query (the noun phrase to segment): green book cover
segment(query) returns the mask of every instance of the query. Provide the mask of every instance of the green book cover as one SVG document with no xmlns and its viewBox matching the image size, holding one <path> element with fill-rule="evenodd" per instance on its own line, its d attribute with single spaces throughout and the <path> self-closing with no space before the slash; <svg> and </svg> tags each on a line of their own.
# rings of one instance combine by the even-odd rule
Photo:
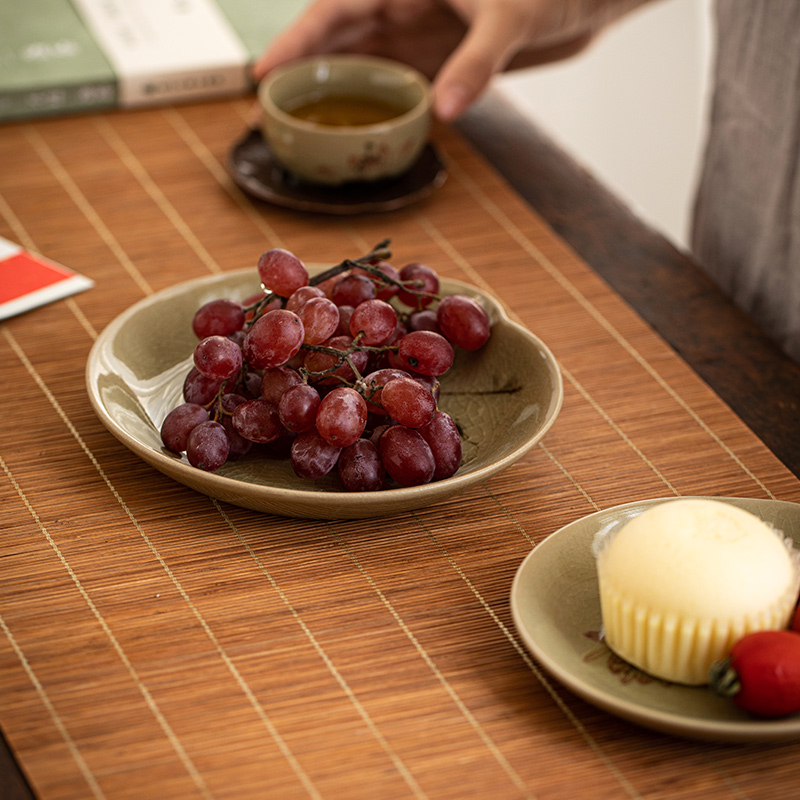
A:
<svg viewBox="0 0 800 800">
<path fill-rule="evenodd" d="M 24 4 L 10 0 L 0 0 L 0 119 L 13 119 L 84 110 L 113 107 L 117 104 L 115 75 L 108 60 L 89 32 L 69 0 L 25 0 Z"/>
<path fill-rule="evenodd" d="M 24 0 L 0 0 L 0 120 L 21 119 L 51 114 L 194 100 L 240 93 L 250 88 L 247 68 L 277 34 L 289 24 L 307 4 L 308 0 L 187 0 L 172 5 L 165 0 Z"/>
</svg>

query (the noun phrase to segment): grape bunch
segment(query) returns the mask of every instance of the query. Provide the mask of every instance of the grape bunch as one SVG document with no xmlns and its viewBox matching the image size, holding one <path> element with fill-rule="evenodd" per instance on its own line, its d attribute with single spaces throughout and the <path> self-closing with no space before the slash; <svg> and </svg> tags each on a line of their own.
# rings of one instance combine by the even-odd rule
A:
<svg viewBox="0 0 800 800">
<path fill-rule="evenodd" d="M 297 476 L 314 480 L 336 471 L 346 491 L 375 491 L 391 485 L 413 486 L 451 477 L 461 465 L 462 451 L 461 435 L 453 419 L 438 407 L 440 379 L 452 366 L 456 349 L 477 350 L 490 337 L 490 321 L 482 305 L 466 295 L 439 296 L 440 282 L 435 270 L 417 261 L 395 269 L 386 239 L 361 258 L 347 260 L 312 278 L 298 256 L 284 249 L 270 249 L 259 257 L 257 268 L 262 290 L 242 302 L 224 298 L 211 300 L 197 309 L 191 324 L 198 341 L 193 354 L 193 365 L 183 381 L 183 402 L 168 413 L 160 429 L 163 445 L 176 454 L 185 453 L 190 465 L 211 472 L 261 446 L 280 457 L 288 457 Z"/>
</svg>

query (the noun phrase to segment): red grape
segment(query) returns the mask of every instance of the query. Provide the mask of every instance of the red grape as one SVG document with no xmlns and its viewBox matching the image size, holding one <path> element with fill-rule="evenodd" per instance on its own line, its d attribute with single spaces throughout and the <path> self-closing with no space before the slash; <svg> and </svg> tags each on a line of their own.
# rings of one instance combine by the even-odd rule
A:
<svg viewBox="0 0 800 800">
<path fill-rule="evenodd" d="M 469 351 L 476 350 L 485 344 L 490 335 L 490 322 L 486 311 L 473 299 L 463 295 L 451 295 L 442 299 L 437 309 L 437 319 L 441 332 L 453 345 Z"/>
<path fill-rule="evenodd" d="M 228 456 L 228 460 L 236 460 L 247 454 L 252 447 L 253 442 L 242 437 L 235 428 L 231 416 L 236 407 L 242 403 L 247 399 L 239 394 L 227 393 L 222 396 L 220 401 L 222 408 L 226 413 L 223 414 L 220 420 L 224 427 L 227 435 L 230 447 Z"/>
<path fill-rule="evenodd" d="M 335 284 L 341 279 L 342 275 L 340 274 L 336 274 L 321 282 L 315 283 L 316 286 L 321 289 L 326 296 L 332 299 L 333 291 Z"/>
<path fill-rule="evenodd" d="M 161 427 L 161 436 L 163 444 L 173 452 L 180 453 L 186 450 L 188 436 L 194 427 L 209 419 L 209 413 L 203 406 L 190 402 L 186 402 L 175 407 L 166 416 Z"/>
<path fill-rule="evenodd" d="M 387 414 L 381 404 L 381 394 L 383 386 L 389 381 L 394 378 L 401 377 L 410 377 L 406 371 L 388 367 L 379 369 L 368 374 L 364 379 L 364 396 L 367 403 L 368 411 L 380 415 Z"/>
<path fill-rule="evenodd" d="M 394 344 L 400 340 L 404 336 L 409 332 L 407 326 L 402 323 L 398 319 L 395 329 L 390 337 L 384 344 L 386 346 Z"/>
<path fill-rule="evenodd" d="M 263 253 L 258 260 L 257 269 L 262 284 L 265 289 L 278 295 L 287 298 L 300 287 L 308 284 L 309 278 L 307 270 L 301 260 L 291 252 L 278 248 L 274 248 Z"/>
<path fill-rule="evenodd" d="M 374 275 L 371 276 L 374 283 L 376 281 L 377 298 L 387 300 L 398 293 L 400 287 L 395 283 L 401 280 L 399 272 L 389 262 L 381 261 L 375 265 L 383 273 L 393 281 L 386 281 Z"/>
<path fill-rule="evenodd" d="M 316 427 L 318 432 L 328 443 L 340 447 L 345 447 L 354 443 L 362 434 L 366 425 L 367 413 L 367 407 L 364 398 L 355 390 L 349 387 L 342 386 L 334 389 L 321 400 L 316 417 Z"/>
<path fill-rule="evenodd" d="M 262 390 L 261 386 L 262 382 L 262 377 L 258 372 L 248 371 L 245 376 L 243 381 L 238 382 L 242 392 L 249 397 L 257 397 L 261 394 Z"/>
<path fill-rule="evenodd" d="M 262 289 L 243 302 L 223 298 L 204 302 L 193 315 L 191 327 L 199 340 L 183 388 L 183 402 L 167 414 L 160 430 L 165 449 L 185 453 L 191 465 L 211 472 L 251 451 L 255 442 L 276 456 L 288 457 L 297 476 L 319 479 L 336 467 L 342 485 L 346 491 L 375 491 L 384 487 L 387 475 L 395 485 L 410 487 L 449 477 L 459 469 L 463 447 L 455 421 L 437 408 L 440 376 L 452 367 L 455 347 L 477 349 L 489 338 L 489 318 L 480 304 L 463 294 L 439 299 L 440 280 L 433 268 L 418 262 L 407 263 L 399 272 L 385 258 L 389 258 L 388 239 L 356 262 L 346 261 L 310 282 L 305 264 L 291 252 L 277 247 L 263 252 L 256 266 Z M 409 308 L 399 313 L 400 302 Z"/>
<path fill-rule="evenodd" d="M 344 487 L 347 491 L 375 491 L 381 488 L 385 479 L 385 469 L 381 461 L 379 452 L 376 446 L 368 439 L 359 438 L 356 442 L 342 449 L 338 459 L 338 473 Z"/>
<path fill-rule="evenodd" d="M 323 296 L 309 299 L 298 309 L 297 313 L 304 327 L 304 344 L 320 344 L 334 335 L 338 327 L 340 319 L 339 310 L 333 301 Z"/>
<path fill-rule="evenodd" d="M 334 285 L 331 298 L 336 305 L 349 305 L 357 307 L 360 303 L 374 298 L 376 293 L 374 283 L 364 275 L 350 274 L 339 279 Z"/>
<path fill-rule="evenodd" d="M 405 487 L 425 484 L 431 481 L 435 470 L 435 463 L 430 447 L 418 431 L 401 425 L 394 425 L 385 430 L 379 439 L 379 448 L 381 459 L 388 474 L 399 484 Z"/>
<path fill-rule="evenodd" d="M 374 428 L 370 437 L 370 441 L 378 448 L 380 439 L 384 432 L 390 428 L 395 423 L 391 421 L 384 424 L 379 425 Z"/>
<path fill-rule="evenodd" d="M 462 458 L 462 443 L 458 429 L 454 421 L 447 413 L 437 410 L 430 421 L 418 430 L 428 444 L 434 457 L 435 467 L 433 479 L 436 481 L 451 477 L 459 468 Z"/>
<path fill-rule="evenodd" d="M 345 335 L 350 336 L 350 320 L 354 311 L 354 307 L 349 305 L 341 305 L 337 306 L 339 313 L 339 323 L 335 335 Z"/>
<path fill-rule="evenodd" d="M 454 352 L 452 346 L 444 337 L 431 331 L 412 331 L 401 338 L 398 343 L 397 355 L 401 368 L 417 372 L 429 376 L 439 376 L 448 371 L 452 365 L 454 358 Z"/>
<path fill-rule="evenodd" d="M 208 378 L 203 375 L 197 368 L 193 366 L 185 378 L 183 388 L 183 397 L 186 402 L 195 403 L 201 405 L 206 405 L 212 401 L 222 387 L 223 381 Z"/>
<path fill-rule="evenodd" d="M 230 448 L 227 460 L 230 461 L 237 460 L 247 454 L 252 448 L 254 443 L 240 435 L 234 427 L 232 417 L 227 415 L 222 417 L 221 421 L 226 432 L 228 439 Z"/>
<path fill-rule="evenodd" d="M 242 351 L 240 347 L 225 336 L 214 335 L 205 338 L 196 345 L 194 352 L 194 363 L 199 372 L 208 378 L 215 380 L 224 380 L 238 373 L 242 365 Z"/>
<path fill-rule="evenodd" d="M 330 472 L 336 464 L 342 448 L 330 444 L 324 440 L 316 430 L 312 430 L 299 434 L 291 444 L 290 460 L 295 473 L 300 477 L 312 479 L 321 478 Z"/>
<path fill-rule="evenodd" d="M 363 344 L 370 346 L 379 346 L 388 340 L 394 332 L 397 325 L 397 315 L 393 307 L 387 302 L 377 299 L 372 299 L 363 302 L 354 308 L 350 321 L 350 332 L 354 338 L 361 332 Z"/>
<path fill-rule="evenodd" d="M 276 440 L 282 432 L 277 407 L 269 402 L 259 398 L 245 401 L 235 408 L 232 415 L 233 426 L 238 433 L 247 440 L 258 443 L 266 443 Z"/>
<path fill-rule="evenodd" d="M 196 311 L 192 321 L 193 331 L 199 340 L 214 335 L 228 335 L 242 329 L 245 321 L 245 314 L 242 304 L 230 299 L 215 299 L 204 304 Z"/>
<path fill-rule="evenodd" d="M 318 286 L 306 285 L 300 287 L 294 291 L 288 299 L 284 307 L 288 310 L 296 312 L 307 301 L 314 297 L 324 297 L 325 293 Z"/>
<path fill-rule="evenodd" d="M 280 399 L 278 406 L 279 417 L 282 424 L 287 430 L 296 433 L 300 433 L 310 430 L 315 426 L 317 411 L 321 402 L 321 398 L 316 388 L 308 384 L 301 383 L 295 386 L 290 387 Z"/>
<path fill-rule="evenodd" d="M 427 308 L 411 313 L 408 318 L 408 327 L 409 331 L 426 330 L 442 333 L 437 318 L 437 311 Z"/>
<path fill-rule="evenodd" d="M 410 376 L 429 390 L 432 394 L 437 404 L 438 404 L 440 395 L 441 385 L 437 377 L 433 376 L 428 376 L 417 373 L 410 373 Z"/>
<path fill-rule="evenodd" d="M 234 333 L 225 334 L 227 338 L 234 342 L 237 346 L 241 348 L 243 344 L 244 339 L 246 335 L 246 331 L 242 329 L 232 332 Z"/>
<path fill-rule="evenodd" d="M 210 420 L 201 423 L 194 428 L 188 436 L 186 452 L 189 461 L 192 466 L 208 471 L 215 471 L 224 465 L 229 455 L 230 445 L 225 429 L 221 423 Z"/>
<path fill-rule="evenodd" d="M 298 352 L 303 342 L 304 331 L 302 322 L 295 313 L 282 309 L 276 309 L 257 319 L 246 336 L 243 349 L 245 358 L 252 367 L 263 369 L 283 365 Z"/>
<path fill-rule="evenodd" d="M 236 407 L 245 402 L 248 399 L 237 393 L 230 392 L 222 395 L 221 400 L 220 398 L 221 408 L 228 414 L 232 414 Z"/>
<path fill-rule="evenodd" d="M 412 428 L 418 428 L 430 421 L 436 409 L 436 401 L 429 390 L 411 377 L 395 377 L 385 384 L 380 394 L 380 401 L 387 414 L 399 424 Z"/>
<path fill-rule="evenodd" d="M 281 398 L 291 387 L 301 383 L 302 379 L 300 375 L 296 370 L 284 365 L 265 369 L 261 379 L 261 389 L 260 393 L 263 399 L 269 401 L 277 406 Z"/>
<path fill-rule="evenodd" d="M 435 271 L 426 265 L 418 262 L 413 262 L 404 266 L 399 273 L 400 278 L 404 285 L 398 292 L 397 297 L 406 305 L 417 310 L 425 308 L 432 303 L 439 291 L 440 285 L 438 277 Z"/>
</svg>

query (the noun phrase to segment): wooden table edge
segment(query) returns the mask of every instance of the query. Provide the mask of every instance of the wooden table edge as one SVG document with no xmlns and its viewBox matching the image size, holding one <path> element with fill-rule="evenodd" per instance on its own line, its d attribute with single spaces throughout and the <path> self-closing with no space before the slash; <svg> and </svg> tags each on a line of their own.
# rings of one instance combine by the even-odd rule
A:
<svg viewBox="0 0 800 800">
<path fill-rule="evenodd" d="M 5 800 L 36 800 L 34 793 L 18 762 L 12 753 L 1 729 L 0 731 L 0 796 Z"/>
<path fill-rule="evenodd" d="M 593 269 L 598 273 L 690 366 L 796 476 L 800 476 L 800 366 L 784 354 L 743 311 L 734 306 L 692 258 L 678 249 L 641 219 L 516 108 L 495 88 L 457 123 L 458 130 L 474 146 L 545 221 Z"/>
</svg>

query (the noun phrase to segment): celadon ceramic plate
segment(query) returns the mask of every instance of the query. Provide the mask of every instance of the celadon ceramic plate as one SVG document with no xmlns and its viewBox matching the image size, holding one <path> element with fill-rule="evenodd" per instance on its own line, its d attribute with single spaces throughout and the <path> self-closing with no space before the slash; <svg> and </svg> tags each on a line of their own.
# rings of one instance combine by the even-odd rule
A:
<svg viewBox="0 0 800 800">
<path fill-rule="evenodd" d="M 511 607 L 515 626 L 526 647 L 548 672 L 573 692 L 594 705 L 644 727 L 691 738 L 733 742 L 780 740 L 800 738 L 800 715 L 778 720 L 761 720 L 751 717 L 705 687 L 686 687 L 650 677 L 615 656 L 601 640 L 601 611 L 592 542 L 596 532 L 619 526 L 666 498 L 631 503 L 598 512 L 572 523 L 550 535 L 529 554 L 518 569 L 511 589 Z M 778 529 L 800 546 L 800 505 L 790 502 L 740 498 L 716 498 L 749 510 Z"/>
<path fill-rule="evenodd" d="M 509 319 L 495 300 L 467 284 L 442 279 L 442 294 L 462 293 L 476 298 L 488 310 L 493 332 L 487 344 L 477 352 L 458 351 L 453 368 L 443 377 L 439 407 L 451 415 L 462 430 L 463 463 L 454 477 L 422 486 L 353 493 L 343 491 L 335 474 L 314 482 L 296 477 L 288 459 L 251 455 L 227 464 L 214 474 L 201 471 L 162 447 L 159 429 L 167 412 L 181 402 L 183 379 L 190 368 L 196 340 L 191 327 L 192 316 L 203 303 L 222 296 L 242 300 L 260 289 L 254 268 L 196 280 L 156 293 L 129 308 L 105 328 L 94 344 L 87 363 L 86 380 L 90 401 L 101 422 L 127 447 L 158 470 L 189 487 L 210 496 L 240 506 L 286 516 L 329 519 L 379 517 L 427 506 L 458 494 L 508 467 L 531 449 L 551 427 L 561 407 L 563 392 L 560 370 L 551 352 L 538 338 Z"/>
</svg>

